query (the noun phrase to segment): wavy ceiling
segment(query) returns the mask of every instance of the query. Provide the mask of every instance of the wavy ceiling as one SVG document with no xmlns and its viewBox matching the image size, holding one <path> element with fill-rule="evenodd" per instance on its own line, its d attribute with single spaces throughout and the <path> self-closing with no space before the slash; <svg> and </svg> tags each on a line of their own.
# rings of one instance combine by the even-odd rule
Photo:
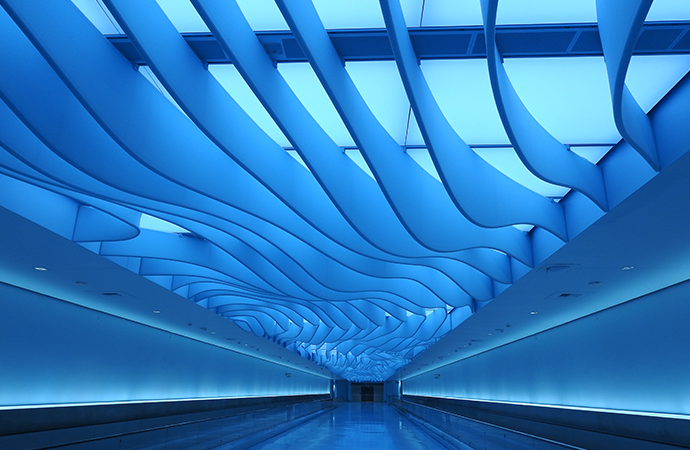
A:
<svg viewBox="0 0 690 450">
<path fill-rule="evenodd" d="M 6 194 L 0 204 L 16 211 L 263 337 L 272 340 L 352 381 L 383 380 L 465 320 L 620 201 L 620 174 L 633 173 L 647 180 L 667 164 L 648 112 L 689 70 L 687 24 L 645 23 L 652 1 L 596 1 L 596 23 L 503 25 L 498 0 L 483 0 L 475 5 L 483 24 L 451 28 L 428 27 L 423 20 L 425 10 L 437 15 L 442 1 L 363 2 L 381 23 L 381 28 L 337 31 L 324 28 L 339 15 L 319 2 L 277 0 L 269 15 L 281 26 L 274 34 L 249 23 L 261 16 L 228 0 L 163 1 L 143 0 L 68 1 L 0 0 L 0 59 L 6 69 L 0 70 L 0 170 Z M 584 73 L 600 72 L 605 107 L 592 108 L 591 115 L 610 110 L 609 130 L 592 137 L 587 128 L 567 142 L 549 132 L 552 117 L 569 107 L 538 93 L 544 66 L 521 78 L 505 55 L 543 61 L 594 61 Z M 672 75 L 652 78 L 653 68 L 640 77 L 658 93 L 631 91 L 637 55 L 666 55 Z M 474 141 L 466 141 L 457 129 L 475 118 L 478 124 L 497 124 L 493 139 L 468 131 Z M 449 104 L 443 89 L 451 95 L 464 89 L 489 95 L 483 104 Z M 195 19 L 203 34 L 180 34 L 174 7 Z M 612 146 L 630 162 L 604 172 L 599 160 Z M 392 61 L 378 84 L 365 86 L 373 64 Z M 468 88 L 461 76 L 478 73 L 482 83 Z M 468 60 L 459 73 L 448 63 Z M 471 112 L 459 121 L 452 107 Z M 565 129 L 578 129 L 576 122 L 565 120 Z M 386 114 L 398 115 L 397 130 Z M 237 74 L 222 75 L 230 63 Z M 546 104 L 547 114 L 532 112 Z M 646 96 L 642 107 L 636 96 Z"/>
</svg>

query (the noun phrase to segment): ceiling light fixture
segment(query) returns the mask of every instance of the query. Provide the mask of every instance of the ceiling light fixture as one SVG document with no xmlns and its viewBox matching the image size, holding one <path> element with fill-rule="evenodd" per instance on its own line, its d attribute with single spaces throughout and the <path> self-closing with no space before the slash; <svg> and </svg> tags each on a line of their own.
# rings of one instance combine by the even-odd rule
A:
<svg viewBox="0 0 690 450">
<path fill-rule="evenodd" d="M 48 269 L 44 267 L 40 266 L 35 266 L 34 269 L 38 271 L 47 271 Z"/>
</svg>

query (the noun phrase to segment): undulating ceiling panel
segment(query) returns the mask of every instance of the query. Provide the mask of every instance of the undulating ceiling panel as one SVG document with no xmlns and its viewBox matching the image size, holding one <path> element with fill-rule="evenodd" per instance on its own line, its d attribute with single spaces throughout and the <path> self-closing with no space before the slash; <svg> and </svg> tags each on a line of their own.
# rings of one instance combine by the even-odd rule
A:
<svg viewBox="0 0 690 450">
<path fill-rule="evenodd" d="M 347 1 L 228 0 L 0 0 L 0 59 L 9 70 L 0 70 L 0 179 L 6 187 L 0 205 L 12 209 L 259 335 L 354 381 L 385 380 L 505 290 L 620 201 L 620 186 L 633 171 L 655 173 L 668 164 L 667 136 L 660 140 L 650 117 L 668 92 L 681 88 L 690 69 L 687 1 L 658 0 L 651 6 L 650 23 L 642 22 L 650 2 L 514 0 L 367 0 Z M 610 151 L 626 163 L 602 169 Z"/>
</svg>

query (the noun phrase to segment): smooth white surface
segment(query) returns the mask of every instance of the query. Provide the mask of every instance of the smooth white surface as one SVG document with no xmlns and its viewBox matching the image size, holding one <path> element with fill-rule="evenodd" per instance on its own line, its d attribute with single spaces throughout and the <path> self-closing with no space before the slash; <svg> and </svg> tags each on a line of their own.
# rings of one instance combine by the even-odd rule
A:
<svg viewBox="0 0 690 450">
<path fill-rule="evenodd" d="M 474 148 L 476 153 L 494 167 L 515 181 L 540 194 L 547 197 L 562 197 L 570 190 L 567 188 L 547 183 L 534 176 L 521 162 L 513 148 Z"/>
<path fill-rule="evenodd" d="M 242 77 L 234 65 L 228 64 L 218 64 L 214 65 L 209 65 L 209 70 L 230 95 L 249 116 L 276 142 L 283 147 L 290 147 L 291 144 Z"/>
<path fill-rule="evenodd" d="M 278 68 L 288 84 L 296 95 L 316 121 L 339 146 L 354 146 L 354 142 L 337 112 L 310 65 L 306 63 L 292 63 L 288 64 L 279 64 Z"/>
<path fill-rule="evenodd" d="M 649 112 L 677 82 L 690 71 L 690 55 L 638 55 L 632 57 L 626 78 L 626 84 L 644 111 Z"/>
<path fill-rule="evenodd" d="M 605 63 L 603 57 L 584 57 L 580 58 L 513 58 L 505 60 L 504 65 L 513 86 L 527 108 L 540 124 L 559 141 L 566 144 L 617 143 L 621 138 L 614 122 Z"/>
<path fill-rule="evenodd" d="M 486 61 L 479 59 L 467 59 L 465 60 L 424 60 L 421 64 L 422 71 L 437 102 L 450 124 L 465 142 L 469 144 L 507 144 L 509 141 L 501 122 L 494 100 L 489 79 Z"/>
<path fill-rule="evenodd" d="M 346 68 L 355 85 L 377 120 L 396 141 L 399 145 L 404 145 L 406 141 L 406 135 L 409 104 L 395 61 L 379 61 L 375 62 L 348 62 Z"/>
</svg>

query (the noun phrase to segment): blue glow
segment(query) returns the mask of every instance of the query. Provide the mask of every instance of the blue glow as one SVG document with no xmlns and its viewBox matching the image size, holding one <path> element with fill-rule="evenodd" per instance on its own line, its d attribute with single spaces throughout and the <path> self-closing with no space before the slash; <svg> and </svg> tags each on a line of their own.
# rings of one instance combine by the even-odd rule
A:
<svg viewBox="0 0 690 450">
<path fill-rule="evenodd" d="M 509 141 L 501 122 L 495 103 L 488 75 L 486 61 L 478 59 L 466 60 L 422 60 L 421 67 L 431 90 L 442 111 L 451 125 L 463 140 L 469 144 L 507 144 Z"/>
<path fill-rule="evenodd" d="M 406 135 L 409 104 L 395 61 L 379 61 L 377 62 L 348 62 L 346 67 L 354 83 L 372 112 L 390 135 L 402 146 L 406 141 Z"/>
<path fill-rule="evenodd" d="M 645 112 L 651 110 L 672 87 L 690 71 L 690 55 L 651 55 L 647 56 L 633 56 L 626 77 L 626 84 L 637 101 Z"/>
<path fill-rule="evenodd" d="M 242 77 L 234 65 L 228 64 L 220 65 L 209 65 L 209 70 L 231 96 L 250 117 L 275 141 L 281 146 L 286 147 L 291 147 L 290 143 L 280 129 Z"/>
<path fill-rule="evenodd" d="M 560 409 L 576 411 L 587 411 L 608 413 L 632 415 L 638 416 L 653 417 L 668 418 L 686 420 L 690 420 L 690 415 L 676 414 L 661 413 L 646 411 L 640 411 L 616 409 L 600 408 L 580 407 L 549 404 L 504 401 L 477 399 L 460 397 L 435 397 L 438 398 L 452 398 L 465 401 L 487 403 L 512 405 L 533 406 L 548 408 Z M 405 393 L 414 394 L 411 392 L 407 392 Z"/>
<path fill-rule="evenodd" d="M 283 77 L 301 102 L 318 123 L 337 145 L 351 147 L 355 146 L 354 142 L 348 131 L 310 65 L 306 63 L 292 63 L 290 64 L 279 64 L 278 68 Z"/>
<path fill-rule="evenodd" d="M 621 138 L 614 122 L 608 81 L 604 59 L 599 57 L 583 57 L 581 58 L 513 58 L 505 60 L 504 65 L 512 83 L 526 107 L 543 127 L 564 144 L 617 143 Z"/>
<path fill-rule="evenodd" d="M 0 138 L 8 149 L 1 162 L 9 177 L 38 181 L 30 187 L 63 199 L 74 210 L 48 219 L 40 201 L 33 201 L 27 217 L 58 223 L 62 234 L 99 250 L 101 254 L 237 324 L 239 328 L 271 340 L 352 380 L 384 379 L 422 352 L 473 312 L 472 306 L 485 304 L 526 271 L 510 264 L 509 255 L 528 265 L 553 251 L 551 245 L 506 226 L 527 230 L 536 225 L 566 241 L 588 226 L 587 220 L 606 210 L 611 189 L 624 190 L 629 167 L 615 166 L 617 158 L 607 159 L 605 172 L 568 152 L 541 128 L 594 164 L 622 138 L 613 120 L 609 82 L 604 59 L 590 57 L 505 59 L 423 60 L 420 67 L 433 95 L 426 91 L 410 40 L 392 39 L 399 61 L 341 62 L 322 29 L 384 28 L 381 6 L 377 0 L 333 1 L 239 0 L 239 6 L 254 30 L 286 30 L 288 21 L 310 63 L 281 63 L 278 69 L 305 108 L 339 147 L 330 148 L 281 89 L 271 90 L 275 73 L 262 46 L 234 47 L 238 43 L 256 42 L 253 34 L 222 12 L 227 2 L 205 1 L 204 14 L 233 59 L 262 87 L 265 102 L 295 142 L 290 143 L 233 65 L 212 65 L 207 69 L 246 113 L 238 112 L 224 91 L 208 89 L 209 75 L 152 3 L 108 0 L 74 0 L 102 33 L 123 33 L 103 4 L 108 4 L 131 35 L 130 48 L 120 53 L 88 24 L 70 2 L 46 2 L 45 9 L 30 8 L 23 2 L 3 2 L 1 34 L 14 45 L 0 47 L 0 57 L 13 70 L 0 77 L 0 119 L 13 125 L 2 128 Z M 396 4 L 382 3 L 396 36 L 405 36 L 405 27 L 481 25 L 480 1 L 402 0 L 402 18 Z M 690 56 L 633 57 L 627 84 L 647 112 L 690 70 Z M 596 22 L 595 1 L 500 0 L 498 24 Z M 179 32 L 209 32 L 190 0 L 160 0 L 159 4 Z M 534 174 L 570 186 L 596 201 L 585 211 L 574 194 L 560 206 L 539 196 L 561 199 L 569 189 L 539 180 L 518 158 L 512 146 L 520 147 Z M 658 0 L 649 19 L 684 17 L 678 2 Z M 344 123 L 353 131 L 380 179 L 375 182 L 352 169 L 345 155 L 373 179 L 372 173 Z M 512 189 L 516 187 L 472 155 L 452 131 L 498 171 L 540 195 Z M 200 387 L 187 383 L 179 396 L 213 395 L 217 385 Z M 274 142 L 305 166 L 294 145 L 301 145 L 314 173 L 300 169 Z M 685 137 L 655 125 L 660 141 L 675 144 Z M 423 139 L 398 70 L 404 77 L 429 142 Z M 144 55 L 161 79 L 146 65 L 132 71 L 133 49 Z M 447 185 L 442 186 L 426 145 L 432 145 Z M 618 120 L 634 152 L 646 151 Z M 181 98 L 192 122 L 171 107 Z M 602 32 L 617 28 L 619 18 L 600 24 Z M 21 203 L 24 196 L 13 193 L 3 203 Z M 168 233 L 188 233 L 205 239 L 182 239 Z M 148 398 L 146 392 L 129 397 L 117 391 L 113 398 Z M 233 395 L 246 387 L 239 383 L 223 393 Z M 338 102 L 343 120 L 324 89 Z M 436 179 L 431 181 L 409 158 Z M 607 48 L 608 65 L 617 63 Z M 98 158 L 83 149 L 99 149 Z M 496 97 L 509 134 L 500 119 Z M 358 90 L 350 92 L 349 76 Z M 139 212 L 150 211 L 165 221 Z"/>
</svg>

